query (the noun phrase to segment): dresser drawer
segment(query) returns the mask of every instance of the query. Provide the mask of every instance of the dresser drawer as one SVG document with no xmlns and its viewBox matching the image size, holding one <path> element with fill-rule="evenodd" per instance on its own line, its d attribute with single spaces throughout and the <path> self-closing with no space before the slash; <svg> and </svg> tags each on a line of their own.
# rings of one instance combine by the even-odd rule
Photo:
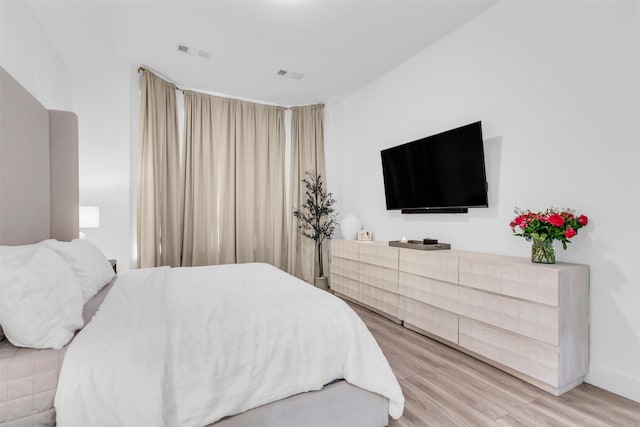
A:
<svg viewBox="0 0 640 427">
<path fill-rule="evenodd" d="M 488 257 L 479 258 L 469 257 L 459 257 L 459 284 L 479 289 L 554 306 L 558 306 L 558 287 L 562 273 L 558 266 L 538 266 L 527 263 L 516 262 L 508 263 L 501 262 Z"/>
<path fill-rule="evenodd" d="M 459 321 L 459 345 L 478 354 L 493 360 L 522 373 L 558 388 L 558 351 L 555 347 L 481 323 L 461 317 Z"/>
<path fill-rule="evenodd" d="M 458 316 L 454 314 L 406 297 L 400 295 L 399 300 L 400 307 L 399 314 L 400 318 L 409 326 L 414 326 L 426 332 L 443 338 L 454 343 L 458 343 Z"/>
<path fill-rule="evenodd" d="M 344 258 L 359 261 L 359 242 L 354 240 L 331 240 L 331 246 L 332 256 Z"/>
<path fill-rule="evenodd" d="M 450 252 L 445 250 L 441 251 L 424 251 L 408 249 L 399 249 L 399 269 L 400 271 L 431 278 L 452 283 L 458 283 L 458 257 Z"/>
<path fill-rule="evenodd" d="M 337 257 L 332 257 L 331 262 L 331 272 L 339 275 L 345 277 L 349 278 L 353 280 L 359 280 L 359 262 L 348 259 Z"/>
<path fill-rule="evenodd" d="M 360 295 L 359 300 L 363 303 L 377 310 L 393 316 L 394 318 L 398 318 L 398 295 L 378 288 L 361 283 L 360 286 Z"/>
<path fill-rule="evenodd" d="M 479 321 L 557 346 L 559 342 L 559 308 L 546 305 L 499 295 L 459 286 L 458 295 L 458 311 L 460 315 Z"/>
<path fill-rule="evenodd" d="M 332 273 L 331 278 L 331 283 L 330 285 L 332 290 L 355 300 L 359 300 L 360 296 L 360 286 L 359 282 L 337 274 Z"/>
<path fill-rule="evenodd" d="M 404 296 L 453 313 L 458 313 L 458 286 L 453 284 L 447 283 L 432 279 L 403 272 L 399 272 L 399 293 Z"/>
<path fill-rule="evenodd" d="M 369 264 L 360 262 L 359 277 L 361 282 L 393 293 L 398 293 L 398 273 L 397 269 L 391 269 Z"/>
<path fill-rule="evenodd" d="M 359 257 L 360 262 L 396 270 L 398 269 L 398 264 L 399 250 L 395 247 L 390 247 L 385 244 L 381 244 L 373 242 L 361 242 L 359 245 L 360 248 Z"/>
</svg>

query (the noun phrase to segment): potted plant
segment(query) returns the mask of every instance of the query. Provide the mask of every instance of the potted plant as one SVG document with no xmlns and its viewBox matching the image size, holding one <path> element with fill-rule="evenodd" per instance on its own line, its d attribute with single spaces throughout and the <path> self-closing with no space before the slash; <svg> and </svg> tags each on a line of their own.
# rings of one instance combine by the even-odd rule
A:
<svg viewBox="0 0 640 427">
<path fill-rule="evenodd" d="M 577 235 L 578 230 L 588 224 L 588 218 L 584 215 L 576 215 L 572 210 L 568 209 L 561 210 L 550 208 L 543 212 L 533 212 L 516 208 L 514 211 L 517 215 L 515 219 L 511 221 L 510 226 L 515 236 L 523 237 L 528 241 L 532 241 L 532 248 L 531 261 L 535 263 L 555 264 L 555 252 L 552 244 L 554 239 L 562 242 L 563 249 L 567 250 L 567 243 L 571 243 L 569 239 Z"/>
<path fill-rule="evenodd" d="M 314 281 L 314 285 L 328 291 L 328 279 L 324 276 L 322 247 L 324 240 L 331 238 L 335 229 L 337 224 L 336 217 L 336 213 L 333 206 L 336 202 L 331 193 L 327 193 L 323 184 L 322 177 L 313 171 L 308 171 L 305 178 L 301 181 L 305 184 L 305 197 L 302 205 L 297 209 L 293 211 L 294 217 L 298 219 L 298 229 L 301 235 L 314 241 L 318 265 L 318 274 L 316 274 Z"/>
</svg>

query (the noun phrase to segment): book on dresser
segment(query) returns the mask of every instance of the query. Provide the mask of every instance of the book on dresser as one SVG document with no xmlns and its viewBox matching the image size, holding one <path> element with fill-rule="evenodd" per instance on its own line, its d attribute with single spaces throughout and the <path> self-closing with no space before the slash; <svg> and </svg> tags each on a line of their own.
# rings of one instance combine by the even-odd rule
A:
<svg viewBox="0 0 640 427">
<path fill-rule="evenodd" d="M 442 342 L 480 359 L 555 395 L 559 395 L 582 383 L 588 369 L 589 355 L 588 343 L 589 327 L 588 322 L 589 268 L 585 265 L 560 263 L 551 265 L 534 264 L 525 258 L 453 250 L 423 251 L 388 246 L 388 242 L 341 240 L 332 240 L 330 259 L 330 286 L 337 295 L 362 305 L 408 328 Z"/>
</svg>

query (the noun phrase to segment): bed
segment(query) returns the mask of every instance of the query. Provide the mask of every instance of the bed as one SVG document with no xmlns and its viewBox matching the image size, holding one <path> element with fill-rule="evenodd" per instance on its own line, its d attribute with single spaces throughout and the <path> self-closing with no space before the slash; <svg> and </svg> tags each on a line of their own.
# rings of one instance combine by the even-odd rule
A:
<svg viewBox="0 0 640 427">
<path fill-rule="evenodd" d="M 216 427 L 255 426 L 385 426 L 389 416 L 400 417 L 403 405 L 402 393 L 381 351 L 362 323 L 348 306 L 337 299 L 267 265 L 251 264 L 242 266 L 226 266 L 201 268 L 138 270 L 119 274 L 83 306 L 84 326 L 64 348 L 40 350 L 16 347 L 6 340 L 0 341 L 0 425 L 73 425 L 85 415 L 96 424 L 143 425 L 128 418 L 136 413 L 146 414 L 154 425 L 207 425 L 209 419 Z M 67 242 L 78 235 L 77 137 L 77 119 L 72 113 L 47 111 L 4 70 L 0 69 L 2 90 L 0 130 L 0 245 L 16 245 L 34 243 L 51 238 Z M 197 390 L 180 398 L 171 388 L 159 400 L 145 399 L 158 391 L 142 380 L 126 382 L 127 378 L 140 373 L 134 369 L 123 375 L 127 367 L 126 350 L 105 351 L 105 358 L 94 357 L 96 342 L 106 341 L 105 334 L 120 334 L 128 328 L 112 313 L 122 313 L 120 302 L 163 295 L 160 302 L 178 300 L 177 306 L 165 310 L 180 312 L 203 298 L 183 300 L 187 292 L 176 291 L 185 286 L 209 292 L 197 319 L 204 335 L 194 336 L 185 341 L 176 316 L 163 328 L 149 328 L 145 334 L 158 336 L 141 349 L 149 357 L 163 348 L 158 342 L 179 341 L 181 345 L 172 347 L 171 354 L 183 353 L 176 363 L 163 364 L 172 357 L 158 357 L 154 380 L 157 384 L 176 383 L 175 390 Z M 255 312 L 253 324 L 272 316 L 281 325 L 297 325 L 278 331 L 272 339 L 250 339 L 241 344 L 246 353 L 236 353 L 227 363 L 252 359 L 239 357 L 253 352 L 266 354 L 281 365 L 297 365 L 299 376 L 287 370 L 261 375 L 272 376 L 269 380 L 259 377 L 260 368 L 252 368 L 242 381 L 243 371 L 240 364 L 229 371 L 234 373 L 222 392 L 210 383 L 221 381 L 220 373 L 226 371 L 215 364 L 188 365 L 195 359 L 211 356 L 219 349 L 239 346 L 235 337 L 225 341 L 216 334 L 206 348 L 206 338 L 215 330 L 218 335 L 223 330 L 204 325 L 202 320 L 215 318 L 215 325 L 244 325 Z M 268 348 L 277 338 L 305 337 L 319 325 L 324 325 L 321 334 L 330 334 L 324 340 L 281 359 L 272 356 L 280 351 Z M 254 396 L 234 399 L 230 390 L 242 382 L 262 391 Z M 168 322 L 156 308 L 134 310 L 128 312 L 131 316 L 148 317 L 150 322 Z M 108 376 L 114 380 L 100 383 L 87 382 L 88 372 L 104 372 L 110 365 L 114 368 Z M 223 291 L 249 286 L 251 299 Z M 249 278 L 269 277 L 272 283 L 261 287 Z M 163 289 L 163 292 L 134 294 L 142 288 Z M 233 307 L 232 302 L 239 305 L 228 314 L 219 314 L 223 306 Z M 287 388 L 294 377 L 303 377 L 302 384 Z M 323 352 L 323 346 L 332 340 L 338 348 Z M 211 410 L 206 414 L 206 402 L 193 403 L 205 395 Z M 77 407 L 90 407 L 94 412 L 82 414 Z M 300 323 L 293 323 L 297 307 L 301 316 Z M 125 384 L 139 387 L 134 395 Z M 347 323 L 331 323 L 342 317 L 347 318 Z M 306 300 L 311 301 L 304 311 L 299 310 Z M 342 360 L 333 360 L 334 353 L 341 353 Z M 253 309 L 260 306 L 267 307 L 262 313 Z M 278 309 L 278 300 L 289 301 Z M 121 340 L 137 341 L 134 335 Z M 96 394 L 83 392 L 94 387 Z M 159 412 L 169 416 L 155 419 Z M 113 414 L 115 422 L 105 420 Z M 241 336 L 251 329 L 241 329 Z"/>
<path fill-rule="evenodd" d="M 36 349 L 16 347 L 6 340 L 0 341 L 0 425 L 4 426 L 23 425 L 44 426 L 55 425 L 54 399 L 58 381 L 58 377 L 65 353 L 68 346 L 62 349 Z M 83 306 L 83 321 L 88 324 L 115 282 L 116 278 Z"/>
</svg>

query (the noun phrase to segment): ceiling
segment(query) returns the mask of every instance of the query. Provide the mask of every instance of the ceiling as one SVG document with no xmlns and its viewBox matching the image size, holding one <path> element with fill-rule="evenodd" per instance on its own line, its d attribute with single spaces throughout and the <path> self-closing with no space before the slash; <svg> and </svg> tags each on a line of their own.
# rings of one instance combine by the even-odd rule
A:
<svg viewBox="0 0 640 427">
<path fill-rule="evenodd" d="M 30 1 L 29 5 L 73 74 L 95 71 L 96 67 L 110 67 L 119 61 L 149 67 L 183 87 L 288 106 L 299 105 L 338 99 L 363 87 L 493 5 L 498 0 L 329 1 L 325 0 L 181 1 Z M 177 51 L 179 44 L 211 52 L 209 60 Z M 300 80 L 277 76 L 280 69 L 305 74 Z"/>
</svg>

